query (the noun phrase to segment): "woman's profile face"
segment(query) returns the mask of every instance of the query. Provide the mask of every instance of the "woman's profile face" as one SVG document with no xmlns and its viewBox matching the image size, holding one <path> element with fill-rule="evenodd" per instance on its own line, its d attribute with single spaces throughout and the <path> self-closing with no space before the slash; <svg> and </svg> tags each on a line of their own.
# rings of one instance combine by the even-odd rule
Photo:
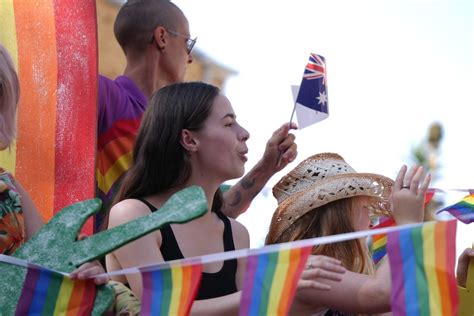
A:
<svg viewBox="0 0 474 316">
<path fill-rule="evenodd" d="M 235 113 L 228 99 L 220 93 L 214 100 L 209 117 L 205 120 L 203 128 L 196 132 L 195 135 L 199 145 L 195 158 L 197 161 L 200 171 L 208 174 L 212 174 L 219 179 L 223 181 L 240 177 L 244 174 L 244 166 L 247 159 L 246 155 L 248 151 L 246 142 L 249 137 L 249 133 L 237 122 Z"/>
<path fill-rule="evenodd" d="M 370 198 L 366 196 L 358 196 L 353 198 L 352 205 L 352 217 L 354 229 L 358 231 L 368 230 L 370 225 Z"/>
</svg>

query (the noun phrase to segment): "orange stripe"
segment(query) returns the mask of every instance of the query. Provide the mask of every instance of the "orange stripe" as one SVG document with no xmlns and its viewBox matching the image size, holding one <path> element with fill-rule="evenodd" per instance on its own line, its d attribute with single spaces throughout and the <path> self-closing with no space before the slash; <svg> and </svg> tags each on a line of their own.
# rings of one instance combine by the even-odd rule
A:
<svg viewBox="0 0 474 316">
<path fill-rule="evenodd" d="M 18 44 L 19 74 L 22 86 L 20 90 L 22 94 L 18 119 L 18 134 L 16 168 L 16 175 L 32 198 L 45 220 L 53 216 L 53 207 L 55 172 L 55 138 L 56 114 L 57 62 L 54 10 L 52 1 L 44 1 L 39 5 L 34 5 L 29 1 L 15 0 L 14 4 Z"/>
<path fill-rule="evenodd" d="M 436 252 L 435 256 L 437 265 L 436 273 L 440 292 L 441 302 L 441 309 L 443 315 L 449 315 L 451 310 L 451 301 L 450 297 L 449 286 L 446 273 L 447 271 L 446 259 L 445 257 L 447 253 L 446 244 L 446 222 L 438 222 L 435 227 L 435 248 Z"/>
<path fill-rule="evenodd" d="M 70 297 L 68 306 L 66 316 L 74 316 L 78 315 L 78 313 L 81 307 L 82 299 L 84 295 L 85 285 L 86 281 L 82 280 L 75 280 L 73 290 Z"/>
<path fill-rule="evenodd" d="M 187 267 L 182 267 L 183 271 L 183 282 L 182 287 L 178 312 L 178 315 L 186 315 L 187 310 L 186 305 L 188 304 L 186 304 L 189 299 L 190 292 L 191 288 L 192 274 L 192 266 L 185 266 Z"/>
<path fill-rule="evenodd" d="M 294 280 L 293 279 L 298 266 L 297 262 L 301 259 L 301 252 L 302 248 L 291 249 L 290 256 L 290 262 L 288 268 L 287 275 L 284 283 L 285 285 L 281 294 L 280 301 L 278 308 L 278 314 L 283 315 L 288 312 L 289 304 L 290 304 L 289 299 L 292 289 L 291 285 Z"/>
<path fill-rule="evenodd" d="M 100 174 L 105 175 L 108 171 L 115 163 L 120 157 L 124 155 L 129 153 L 133 148 L 133 144 L 135 139 L 134 135 L 129 134 L 125 136 L 117 138 L 107 144 L 103 149 L 99 151 L 98 156 L 98 167 Z"/>
</svg>

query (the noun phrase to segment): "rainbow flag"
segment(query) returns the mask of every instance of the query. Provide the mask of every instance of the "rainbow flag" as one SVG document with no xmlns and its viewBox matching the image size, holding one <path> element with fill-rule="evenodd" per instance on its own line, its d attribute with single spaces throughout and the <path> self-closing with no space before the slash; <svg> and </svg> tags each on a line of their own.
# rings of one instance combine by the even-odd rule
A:
<svg viewBox="0 0 474 316">
<path fill-rule="evenodd" d="M 424 224 L 422 227 L 404 229 L 399 231 L 388 233 L 387 250 L 391 267 L 392 289 L 391 299 L 393 315 L 457 315 L 459 300 L 454 272 L 455 264 L 455 252 L 456 220 Z"/>
<path fill-rule="evenodd" d="M 174 315 L 179 316 L 184 315 L 188 315 L 197 294 L 201 279 L 202 273 L 202 263 L 186 265 L 177 264 L 164 269 L 149 271 L 142 271 L 143 289 L 141 315 Z"/>
<path fill-rule="evenodd" d="M 17 139 L 10 149 L 0 152 L 0 165 L 15 175 L 30 195 L 45 221 L 49 220 L 61 209 L 75 202 L 95 197 L 95 160 L 97 120 L 97 54 L 96 3 L 92 0 L 74 0 L 68 1 L 46 0 L 39 1 L 17 0 L 0 0 L 0 42 L 7 48 L 18 71 L 21 88 L 21 95 L 18 114 L 18 128 Z M 92 233 L 92 223 L 89 221 L 85 233 Z"/>
<path fill-rule="evenodd" d="M 240 315 L 287 315 L 291 306 L 295 292 L 297 282 L 302 272 L 307 259 L 311 252 L 312 247 L 306 247 L 304 248 L 298 248 L 281 250 L 277 252 L 249 255 L 247 258 L 246 270 L 240 305 Z"/>
<path fill-rule="evenodd" d="M 449 212 L 452 215 L 462 222 L 468 224 L 474 222 L 474 193 L 464 197 L 463 199 L 455 204 L 448 206 L 437 212 L 438 213 L 445 211 Z"/>
<path fill-rule="evenodd" d="M 373 236 L 371 239 L 371 243 L 370 247 L 372 252 L 372 256 L 373 262 L 377 265 L 380 261 L 386 254 L 387 234 L 378 234 Z M 386 217 L 383 218 L 382 217 L 378 225 L 372 227 L 372 229 L 377 229 L 389 227 L 397 225 L 392 218 Z"/>
<path fill-rule="evenodd" d="M 93 279 L 85 280 L 72 280 L 67 277 L 52 271 L 29 266 L 20 298 L 18 302 L 15 314 L 16 316 L 33 315 L 52 315 L 56 316 L 63 315 L 71 316 L 90 315 L 92 311 L 96 294 L 96 288 Z"/>
<path fill-rule="evenodd" d="M 373 236 L 373 237 L 369 239 L 370 244 L 369 247 L 372 253 L 372 258 L 375 265 L 377 265 L 380 261 L 386 254 L 387 234 L 378 234 Z M 379 222 L 380 223 L 370 229 L 377 229 L 389 227 L 396 226 L 396 222 L 392 218 L 388 217 L 381 217 Z M 428 189 L 425 197 L 424 204 L 425 208 L 435 195 L 436 189 Z"/>
</svg>

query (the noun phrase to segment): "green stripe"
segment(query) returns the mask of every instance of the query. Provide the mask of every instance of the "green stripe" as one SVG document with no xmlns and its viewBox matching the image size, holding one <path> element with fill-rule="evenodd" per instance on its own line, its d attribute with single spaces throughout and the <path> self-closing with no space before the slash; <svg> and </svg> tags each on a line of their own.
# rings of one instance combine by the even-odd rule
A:
<svg viewBox="0 0 474 316">
<path fill-rule="evenodd" d="M 168 315 L 171 301 L 171 294 L 173 289 L 171 269 L 164 269 L 162 270 L 163 276 L 163 294 L 162 298 L 161 311 L 160 315 Z"/>
<path fill-rule="evenodd" d="M 427 280 L 424 264 L 423 248 L 422 227 L 418 227 L 411 230 L 411 235 L 413 243 L 414 252 L 416 263 L 416 286 L 419 308 L 420 316 L 430 316 L 429 296 Z"/>
<path fill-rule="evenodd" d="M 268 306 L 270 297 L 269 297 L 273 281 L 273 279 L 277 265 L 279 254 L 279 252 L 268 253 L 268 261 L 264 279 L 260 305 L 259 311 L 259 315 L 267 315 Z"/>
<path fill-rule="evenodd" d="M 54 314 L 56 303 L 58 296 L 62 283 L 64 277 L 58 274 L 52 272 L 51 277 L 51 278 L 49 283 L 44 306 L 42 312 L 41 316 L 49 316 Z"/>
</svg>

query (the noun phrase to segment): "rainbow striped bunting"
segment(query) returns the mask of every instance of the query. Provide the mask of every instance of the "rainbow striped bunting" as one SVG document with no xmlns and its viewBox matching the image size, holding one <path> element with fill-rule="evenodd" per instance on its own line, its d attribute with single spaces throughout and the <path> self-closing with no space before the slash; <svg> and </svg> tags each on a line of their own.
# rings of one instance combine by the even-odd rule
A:
<svg viewBox="0 0 474 316">
<path fill-rule="evenodd" d="M 297 282 L 302 272 L 307 259 L 311 252 L 312 247 L 305 247 L 303 248 L 283 249 L 279 251 L 248 256 L 240 309 L 240 315 L 287 315 L 294 297 Z"/>
<path fill-rule="evenodd" d="M 17 316 L 34 315 L 75 316 L 90 315 L 92 311 L 96 294 L 96 287 L 92 279 L 86 280 L 72 280 L 67 277 L 55 272 L 34 267 L 29 267 L 27 273 L 20 298 L 18 302 L 15 314 Z"/>
<path fill-rule="evenodd" d="M 177 265 L 172 265 L 168 268 L 152 271 L 142 271 L 143 289 L 143 293 L 141 311 L 141 315 L 188 315 L 197 294 L 201 279 L 202 273 L 202 263 L 186 265 L 175 264 Z"/>
<path fill-rule="evenodd" d="M 371 246 L 373 263 L 377 265 L 380 261 L 386 254 L 387 234 L 376 234 L 371 239 Z M 380 223 L 371 229 L 376 229 L 394 226 L 396 225 L 395 221 L 391 218 L 387 217 L 381 219 Z"/>
<path fill-rule="evenodd" d="M 457 315 L 459 301 L 454 272 L 455 262 L 455 252 L 456 220 L 424 224 L 422 227 L 410 228 L 388 233 L 387 248 L 391 268 L 392 288 L 391 301 L 393 315 Z"/>
<path fill-rule="evenodd" d="M 444 208 L 436 213 L 439 213 L 445 211 L 449 212 L 452 215 L 462 222 L 468 224 L 474 222 L 474 193 L 470 193 L 472 194 L 466 196 L 460 201 L 454 204 Z"/>
</svg>

